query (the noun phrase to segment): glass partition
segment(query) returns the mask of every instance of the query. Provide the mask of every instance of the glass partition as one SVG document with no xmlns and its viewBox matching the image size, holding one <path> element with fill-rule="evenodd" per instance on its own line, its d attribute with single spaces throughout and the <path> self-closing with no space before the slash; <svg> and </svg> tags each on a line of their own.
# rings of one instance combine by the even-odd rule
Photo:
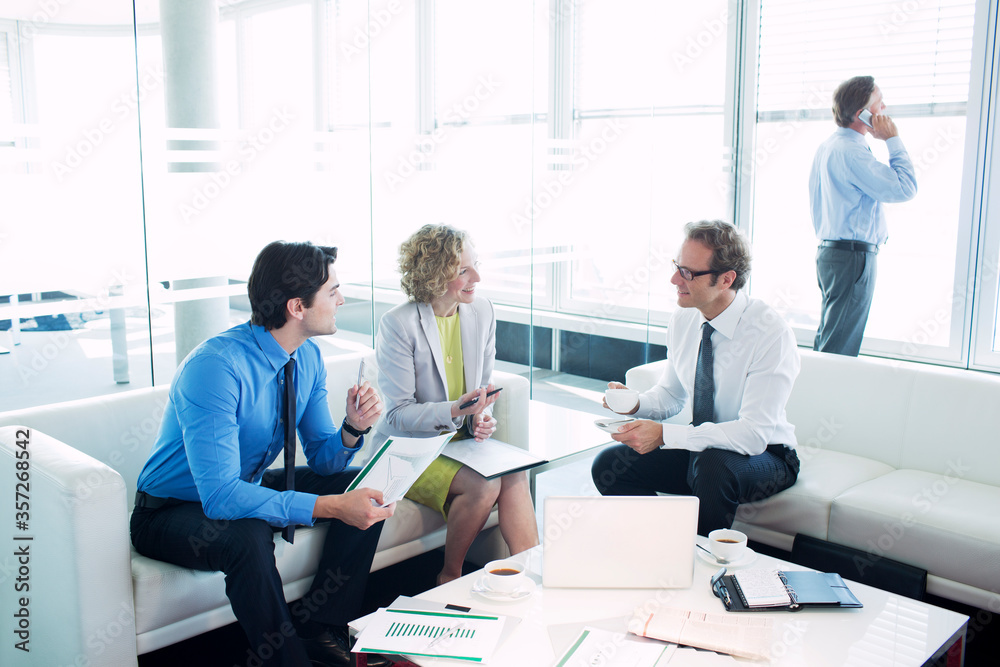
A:
<svg viewBox="0 0 1000 667">
<path fill-rule="evenodd" d="M 628 367 L 663 357 L 666 326 L 676 298 L 669 282 L 684 223 L 702 218 L 730 220 L 752 235 L 756 262 L 750 295 L 768 300 L 787 316 L 808 344 L 818 308 L 811 252 L 813 245 L 801 180 L 817 144 L 828 134 L 828 90 L 813 91 L 826 66 L 789 55 L 787 22 L 822 32 L 834 44 L 851 44 L 857 25 L 815 19 L 804 3 L 715 0 L 681 6 L 649 0 L 511 0 L 273 0 L 56 3 L 48 13 L 29 0 L 15 0 L 0 7 L 0 363 L 0 410 L 168 383 L 179 360 L 205 338 L 250 317 L 244 288 L 254 255 L 274 238 L 339 245 L 338 271 L 346 298 L 336 335 L 319 341 L 329 355 L 372 345 L 380 314 L 402 300 L 395 260 L 400 242 L 425 222 L 445 222 L 470 231 L 483 261 L 482 291 L 498 305 L 500 368 L 529 376 L 535 399 L 556 401 L 553 386 L 570 386 L 591 405 L 606 380 L 622 380 Z M 866 350 L 873 354 L 967 365 L 973 319 L 994 324 L 997 298 L 958 299 L 968 283 L 996 278 L 977 262 L 974 240 L 995 238 L 973 195 L 989 196 L 981 171 L 992 121 L 979 114 L 995 93 L 983 84 L 985 64 L 993 62 L 994 31 L 985 0 L 941 1 L 897 18 L 876 2 L 861 22 L 870 39 L 852 52 L 873 60 L 883 45 L 909 44 L 919 55 L 942 43 L 949 56 L 933 63 L 934 81 L 924 81 L 919 66 L 880 72 L 921 171 L 921 202 L 892 208 L 893 250 L 886 253 Z"/>
</svg>

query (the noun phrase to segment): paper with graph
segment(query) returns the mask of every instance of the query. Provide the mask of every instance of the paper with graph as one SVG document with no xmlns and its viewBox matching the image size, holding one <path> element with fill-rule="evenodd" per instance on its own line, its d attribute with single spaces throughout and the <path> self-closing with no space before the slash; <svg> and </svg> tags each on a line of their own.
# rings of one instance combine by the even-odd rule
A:
<svg viewBox="0 0 1000 667">
<path fill-rule="evenodd" d="M 452 659 L 476 663 L 486 663 L 497 647 L 506 619 L 502 616 L 402 609 L 382 608 L 372 614 L 366 627 L 359 633 L 353 651 Z"/>
<path fill-rule="evenodd" d="M 399 437 L 389 438 L 371 458 L 347 489 L 349 491 L 359 488 L 371 488 L 383 492 L 383 506 L 402 499 L 410 487 L 438 455 L 453 436 L 454 432 L 428 438 L 413 438 Z"/>
</svg>

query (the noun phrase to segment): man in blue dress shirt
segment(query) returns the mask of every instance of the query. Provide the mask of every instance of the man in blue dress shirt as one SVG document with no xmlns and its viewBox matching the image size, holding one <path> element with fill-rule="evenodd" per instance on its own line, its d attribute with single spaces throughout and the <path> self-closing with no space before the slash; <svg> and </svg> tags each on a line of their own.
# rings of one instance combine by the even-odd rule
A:
<svg viewBox="0 0 1000 667">
<path fill-rule="evenodd" d="M 815 350 L 852 356 L 858 356 L 868 317 L 876 280 L 876 254 L 888 237 L 882 202 L 906 202 L 915 196 L 917 188 L 913 165 L 891 118 L 883 113 L 885 109 L 882 92 L 870 76 L 858 76 L 841 83 L 834 93 L 833 114 L 839 129 L 819 147 L 814 159 L 809 181 L 812 221 L 820 244 L 817 254 L 817 277 L 822 296 L 822 309 L 814 346 Z M 876 139 L 885 141 L 889 152 L 889 165 L 879 162 L 872 154 L 864 137 L 869 133 Z"/>
<path fill-rule="evenodd" d="M 142 555 L 194 569 L 225 572 L 227 597 L 250 642 L 248 664 L 285 665 L 350 664 L 346 622 L 358 616 L 383 520 L 393 514 L 394 505 L 381 509 L 382 493 L 367 488 L 344 492 L 358 470 L 347 467 L 382 410 L 380 399 L 367 382 L 347 390 L 345 420 L 340 427 L 333 423 L 328 405 L 325 368 L 319 347 L 309 338 L 336 333 L 336 311 L 344 302 L 333 266 L 338 249 L 303 243 L 273 242 L 263 249 L 254 263 L 248 285 L 252 319 L 206 341 L 190 353 L 175 373 L 159 434 L 141 474 L 131 525 L 132 542 Z M 285 526 L 312 525 L 318 520 L 330 522 L 316 576 L 308 593 L 288 608 L 274 557 L 274 531 Z M 293 359 L 296 428 L 309 466 L 295 469 L 294 490 L 286 490 L 285 470 L 267 468 L 284 451 L 285 365 Z"/>
</svg>

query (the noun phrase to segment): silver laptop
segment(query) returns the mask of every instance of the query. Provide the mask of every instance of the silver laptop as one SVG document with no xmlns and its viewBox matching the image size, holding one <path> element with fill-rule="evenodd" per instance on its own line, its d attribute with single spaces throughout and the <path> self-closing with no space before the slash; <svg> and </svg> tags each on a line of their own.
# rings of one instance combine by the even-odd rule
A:
<svg viewBox="0 0 1000 667">
<path fill-rule="evenodd" d="M 694 496 L 548 496 L 544 502 L 543 567 L 543 586 L 550 587 L 595 588 L 686 588 L 692 586 L 699 502 Z"/>
</svg>

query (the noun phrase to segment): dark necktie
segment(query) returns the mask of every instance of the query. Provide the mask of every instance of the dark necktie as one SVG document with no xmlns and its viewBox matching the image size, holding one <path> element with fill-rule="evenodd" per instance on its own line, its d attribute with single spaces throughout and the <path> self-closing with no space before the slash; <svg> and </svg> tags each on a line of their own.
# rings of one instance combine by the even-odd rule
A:
<svg viewBox="0 0 1000 667">
<path fill-rule="evenodd" d="M 706 321 L 703 325 L 702 338 L 698 355 L 693 395 L 692 423 L 695 427 L 706 422 L 714 422 L 714 391 L 713 368 L 713 353 L 711 339 L 711 334 L 715 329 Z"/>
<path fill-rule="evenodd" d="M 284 455 L 285 489 L 289 491 L 294 490 L 296 427 L 296 401 L 293 378 L 295 360 L 290 358 L 284 367 L 284 379 L 285 393 L 283 422 L 285 439 L 284 444 Z M 293 543 L 295 525 L 287 525 L 282 530 L 282 536 L 288 543 Z"/>
</svg>

